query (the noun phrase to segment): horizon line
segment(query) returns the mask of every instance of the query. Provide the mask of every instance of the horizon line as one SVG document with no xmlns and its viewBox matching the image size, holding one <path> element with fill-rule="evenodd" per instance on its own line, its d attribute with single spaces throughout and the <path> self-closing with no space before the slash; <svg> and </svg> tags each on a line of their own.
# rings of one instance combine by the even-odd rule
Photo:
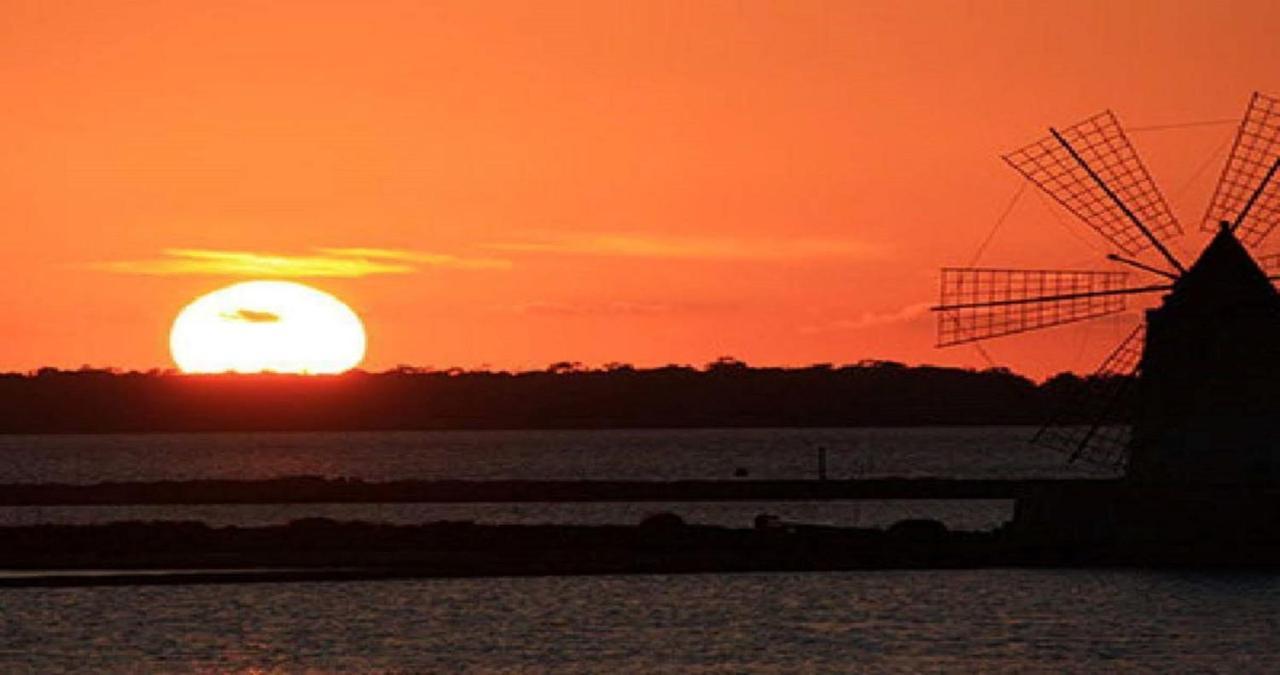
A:
<svg viewBox="0 0 1280 675">
<path fill-rule="evenodd" d="M 640 365 L 612 361 L 594 365 L 570 361 L 553 362 L 542 368 L 506 368 L 453 366 L 449 367 L 419 366 L 403 364 L 379 370 L 357 367 L 338 373 L 295 373 L 265 370 L 253 372 L 185 372 L 175 366 L 140 369 L 109 366 L 82 365 L 78 367 L 41 366 L 33 369 L 0 371 L 0 377 L 21 377 L 32 378 L 55 375 L 98 375 L 198 378 L 222 377 L 233 378 L 276 377 L 325 379 L 366 375 L 457 375 L 598 374 L 679 369 L 705 373 L 730 370 L 783 371 L 867 369 L 871 368 L 926 369 L 1005 374 L 1040 383 L 1068 375 L 1083 378 L 1092 377 L 1095 373 L 1061 370 L 1039 379 L 1000 365 L 977 366 L 943 365 L 928 363 L 907 363 L 890 359 L 863 359 L 847 362 L 817 362 L 793 365 L 756 365 L 731 357 L 723 357 L 701 364 L 671 362 L 659 365 Z"/>
</svg>

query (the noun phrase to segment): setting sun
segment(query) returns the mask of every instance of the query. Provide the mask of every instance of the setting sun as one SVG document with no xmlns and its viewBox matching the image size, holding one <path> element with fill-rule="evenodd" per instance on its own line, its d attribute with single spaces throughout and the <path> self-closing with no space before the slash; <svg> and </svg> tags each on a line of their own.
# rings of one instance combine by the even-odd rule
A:
<svg viewBox="0 0 1280 675">
<path fill-rule="evenodd" d="M 310 374 L 340 373 L 357 365 L 364 358 L 366 339 L 362 322 L 350 308 L 332 295 L 299 283 L 282 281 L 251 281 L 231 285 L 202 296 L 185 307 L 174 321 L 170 337 L 171 356 L 181 370 L 188 373 L 238 372 L 243 373 L 268 372 Z"/>
</svg>

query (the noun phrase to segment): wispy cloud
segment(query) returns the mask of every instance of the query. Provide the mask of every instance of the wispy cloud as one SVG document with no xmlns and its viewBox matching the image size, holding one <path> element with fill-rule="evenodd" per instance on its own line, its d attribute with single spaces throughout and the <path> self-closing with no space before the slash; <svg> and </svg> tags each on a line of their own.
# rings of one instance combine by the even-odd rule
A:
<svg viewBox="0 0 1280 675">
<path fill-rule="evenodd" d="M 884 312 L 865 312 L 857 317 L 831 320 L 821 325 L 804 326 L 801 330 L 808 333 L 813 333 L 829 331 L 851 331 L 893 324 L 909 323 L 923 319 L 929 314 L 931 303 L 921 302 L 907 305 L 895 310 Z"/>
<path fill-rule="evenodd" d="M 200 276 L 235 276 L 301 278 L 351 278 L 375 275 L 408 274 L 427 267 L 461 269 L 498 269 L 510 267 L 510 262 L 492 258 L 464 258 L 451 255 L 393 249 L 365 248 L 318 248 L 308 255 L 295 255 L 222 250 L 174 248 L 164 250 L 160 257 L 149 259 L 99 262 L 91 264 L 91 268 L 114 273 L 159 276 L 193 275 Z"/>
<path fill-rule="evenodd" d="M 883 246 L 854 240 L 797 238 L 773 239 L 676 237 L 620 234 L 598 235 L 565 235 L 530 241 L 500 242 L 488 244 L 486 248 L 504 252 L 681 259 L 724 260 L 757 260 L 762 261 L 825 258 L 847 258 L 862 259 L 883 257 L 887 252 Z"/>
<path fill-rule="evenodd" d="M 666 303 L 646 302 L 612 301 L 593 303 L 576 303 L 541 301 L 536 301 L 517 305 L 505 306 L 500 309 L 523 315 L 538 316 L 614 316 L 619 315 L 642 316 L 670 314 L 687 308 Z"/>
<path fill-rule="evenodd" d="M 435 267 L 462 269 L 506 269 L 512 266 L 511 261 L 495 258 L 467 258 L 446 254 L 382 248 L 319 248 L 315 251 L 326 255 L 349 259 L 396 261 Z"/>
<path fill-rule="evenodd" d="M 93 264 L 93 268 L 116 273 L 161 276 L 191 275 L 202 276 L 307 277 L 359 277 L 377 274 L 406 274 L 415 270 L 411 265 L 393 264 L 328 256 L 303 256 L 279 255 L 239 251 L 227 251 L 192 249 L 166 249 L 160 258 L 138 260 L 114 261 Z"/>
</svg>

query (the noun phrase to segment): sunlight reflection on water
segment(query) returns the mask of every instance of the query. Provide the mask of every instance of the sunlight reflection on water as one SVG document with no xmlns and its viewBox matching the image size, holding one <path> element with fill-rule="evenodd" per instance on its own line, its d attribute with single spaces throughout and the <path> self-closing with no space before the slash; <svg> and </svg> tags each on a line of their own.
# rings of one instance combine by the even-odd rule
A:
<svg viewBox="0 0 1280 675">
<path fill-rule="evenodd" d="M 1075 570 L 984 570 L 782 574 L 480 579 L 166 587 L 1 590 L 0 599 L 6 639 L 0 649 L 0 669 L 31 671 L 245 670 L 404 671 L 549 669 L 576 672 L 716 670 L 729 672 L 794 670 L 965 671 L 1265 671 L 1280 666 L 1280 637 L 1273 618 L 1280 607 L 1280 578 L 1261 574 L 1206 574 Z"/>
</svg>

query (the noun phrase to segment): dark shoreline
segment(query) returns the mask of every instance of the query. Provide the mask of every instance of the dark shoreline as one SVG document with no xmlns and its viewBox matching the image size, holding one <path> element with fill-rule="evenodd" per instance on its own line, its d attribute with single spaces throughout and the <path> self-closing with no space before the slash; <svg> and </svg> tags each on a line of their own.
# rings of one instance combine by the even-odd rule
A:
<svg viewBox="0 0 1280 675">
<path fill-rule="evenodd" d="M 312 518 L 266 527 L 213 527 L 197 522 L 128 522 L 99 525 L 44 525 L 0 528 L 0 588 L 158 584 L 227 583 L 466 577 L 721 573 L 1036 567 L 1073 568 L 1280 568 L 1280 541 L 1273 538 L 1225 537 L 1214 540 L 1068 542 L 1021 536 L 1007 527 L 989 532 L 950 531 L 935 521 L 909 520 L 886 529 L 840 528 L 762 521 L 753 529 L 692 525 L 671 514 L 659 514 L 635 526 L 490 525 L 449 521 L 415 525 L 393 525 Z"/>
<path fill-rule="evenodd" d="M 762 514 L 751 529 L 689 524 L 671 512 L 652 515 L 637 525 L 491 525 L 459 520 L 407 525 L 306 518 L 283 525 L 214 527 L 200 522 L 164 521 L 0 527 L 0 572 L 43 571 L 46 576 L 0 575 L 0 588 L 8 587 L 513 576 L 710 573 L 1022 567 L 1280 568 L 1280 541 L 1272 524 L 1280 509 L 1280 488 L 1270 484 L 1154 485 L 1112 480 L 1037 480 L 873 479 L 838 481 L 399 481 L 385 482 L 299 477 L 260 481 L 207 481 L 0 486 L 0 505 L 50 505 L 563 502 L 810 501 L 1011 499 L 1016 503 L 1012 521 L 990 532 L 952 531 L 934 520 L 905 520 L 885 529 L 833 527 L 782 522 Z M 108 576 L 90 570 L 114 570 Z"/>
<path fill-rule="evenodd" d="M 822 527 L 770 522 L 752 530 L 688 524 L 672 514 L 658 514 L 635 526 L 484 525 L 466 521 L 442 521 L 413 526 L 308 518 L 280 525 L 253 527 L 213 527 L 197 522 L 125 522 L 96 525 L 41 525 L 0 528 L 0 569 L 54 571 L 109 569 L 122 574 L 167 570 L 179 574 L 243 574 L 246 569 L 273 577 L 304 576 L 308 578 L 392 575 L 431 577 L 764 571 L 879 568 L 902 565 L 971 565 L 984 562 L 982 551 L 993 535 L 981 533 L 950 533 L 933 522 L 902 525 L 892 530 Z M 0 579 L 0 586 L 34 584 L 31 578 Z M 946 539 L 945 555 L 937 548 Z"/>
</svg>

